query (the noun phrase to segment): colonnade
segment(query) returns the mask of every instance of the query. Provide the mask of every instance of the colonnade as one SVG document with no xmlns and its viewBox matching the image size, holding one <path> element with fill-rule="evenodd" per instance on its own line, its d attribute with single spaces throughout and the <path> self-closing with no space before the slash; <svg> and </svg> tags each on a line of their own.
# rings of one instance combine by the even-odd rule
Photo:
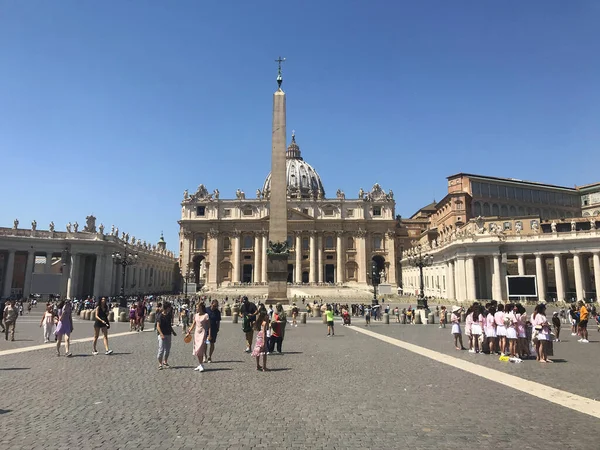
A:
<svg viewBox="0 0 600 450">
<path fill-rule="evenodd" d="M 425 295 L 451 300 L 466 301 L 489 299 L 500 301 L 508 300 L 506 275 L 536 275 L 538 299 L 566 301 L 583 299 L 597 300 L 600 293 L 600 250 L 573 250 L 560 252 L 504 253 L 499 249 L 491 254 L 472 253 L 458 254 L 435 261 L 433 265 L 423 269 Z M 405 293 L 418 293 L 420 281 L 419 269 L 405 264 L 403 268 L 403 285 Z"/>
</svg>

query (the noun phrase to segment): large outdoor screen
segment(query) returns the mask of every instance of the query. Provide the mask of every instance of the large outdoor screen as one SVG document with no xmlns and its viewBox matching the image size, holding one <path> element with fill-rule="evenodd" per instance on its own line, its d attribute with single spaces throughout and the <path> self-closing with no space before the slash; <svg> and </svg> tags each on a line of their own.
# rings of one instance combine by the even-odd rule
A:
<svg viewBox="0 0 600 450">
<path fill-rule="evenodd" d="M 530 275 L 528 276 L 506 276 L 508 296 L 511 297 L 537 297 L 537 290 L 536 275 Z"/>
</svg>

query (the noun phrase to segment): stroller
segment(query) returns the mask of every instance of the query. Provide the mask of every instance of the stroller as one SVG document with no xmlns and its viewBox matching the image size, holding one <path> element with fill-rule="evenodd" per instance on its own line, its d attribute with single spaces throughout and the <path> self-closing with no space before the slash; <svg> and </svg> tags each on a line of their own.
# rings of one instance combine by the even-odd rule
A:
<svg viewBox="0 0 600 450">
<path fill-rule="evenodd" d="M 351 318 L 350 314 L 346 311 L 345 311 L 342 313 L 343 323 L 344 326 L 351 325 Z"/>
</svg>

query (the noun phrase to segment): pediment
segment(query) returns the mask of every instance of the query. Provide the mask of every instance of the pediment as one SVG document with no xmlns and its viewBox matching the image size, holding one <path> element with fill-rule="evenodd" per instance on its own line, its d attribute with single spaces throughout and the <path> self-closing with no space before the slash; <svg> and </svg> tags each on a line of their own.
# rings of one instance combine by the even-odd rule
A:
<svg viewBox="0 0 600 450">
<path fill-rule="evenodd" d="M 303 220 L 301 221 L 310 220 L 314 220 L 314 218 L 308 214 L 306 214 L 302 212 L 292 208 L 288 208 L 288 220 Z"/>
</svg>

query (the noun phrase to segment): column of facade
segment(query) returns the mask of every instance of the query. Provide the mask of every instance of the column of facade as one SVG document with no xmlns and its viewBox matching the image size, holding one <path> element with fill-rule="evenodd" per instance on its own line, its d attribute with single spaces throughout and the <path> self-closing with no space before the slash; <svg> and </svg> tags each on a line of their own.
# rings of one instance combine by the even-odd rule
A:
<svg viewBox="0 0 600 450">
<path fill-rule="evenodd" d="M 595 284 L 596 296 L 596 300 L 600 299 L 600 253 L 594 253 L 593 256 L 593 267 Z"/>
<path fill-rule="evenodd" d="M 22 297 L 27 299 L 31 292 L 31 283 L 33 271 L 34 267 L 35 257 L 33 250 L 29 250 L 27 255 L 27 259 L 25 273 L 24 285 Z"/>
<path fill-rule="evenodd" d="M 323 282 L 323 270 L 324 272 L 323 263 L 323 238 L 322 234 L 319 234 L 317 239 L 318 253 L 318 274 L 317 276 L 319 284 Z"/>
<path fill-rule="evenodd" d="M 52 272 L 52 256 L 53 256 L 52 252 L 47 252 L 46 254 L 46 258 L 45 273 L 47 273 L 47 274 Z"/>
<path fill-rule="evenodd" d="M 582 271 L 581 256 L 578 252 L 573 255 L 574 273 L 576 289 L 576 294 L 577 300 L 582 300 L 585 298 L 584 291 L 583 276 Z"/>
<path fill-rule="evenodd" d="M 240 241 L 241 237 L 239 232 L 232 233 L 233 241 L 233 257 L 232 280 L 235 284 L 240 282 Z"/>
<path fill-rule="evenodd" d="M 564 282 L 563 270 L 562 257 L 559 253 L 554 256 L 555 283 L 556 281 L 557 299 L 559 301 L 564 301 L 565 297 Z"/>
<path fill-rule="evenodd" d="M 111 296 L 115 293 L 112 289 L 113 275 L 113 269 L 114 263 L 111 256 L 107 256 L 105 259 L 104 264 L 102 284 L 102 291 L 104 296 L 105 295 Z M 136 282 L 136 288 L 140 289 L 139 288 L 139 276 Z M 65 270 L 65 266 L 63 266 L 63 270 Z"/>
<path fill-rule="evenodd" d="M 309 264 L 310 269 L 309 274 L 309 283 L 315 283 L 317 278 L 316 277 L 316 269 L 315 265 L 316 253 L 316 239 L 315 232 L 311 230 L 310 235 L 310 241 L 309 260 Z"/>
<path fill-rule="evenodd" d="M 259 233 L 255 233 L 254 242 L 254 259 L 253 278 L 253 282 L 256 283 L 260 282 L 261 270 L 260 272 L 261 256 L 261 238 Z"/>
<path fill-rule="evenodd" d="M 9 250 L 8 255 L 4 280 L 4 283 L 2 296 L 6 298 L 10 296 L 11 294 L 14 271 L 15 250 Z"/>
<path fill-rule="evenodd" d="M 336 248 L 336 283 L 344 283 L 344 259 L 343 236 L 343 231 L 337 231 Z"/>
<path fill-rule="evenodd" d="M 220 256 L 220 251 L 221 247 L 220 242 L 220 232 L 213 230 L 208 233 L 209 243 L 208 268 L 206 284 L 212 287 L 217 288 L 219 281 L 218 276 Z"/>
<path fill-rule="evenodd" d="M 446 264 L 446 298 L 449 300 L 455 300 L 454 274 L 454 265 L 452 261 L 448 261 Z"/>
<path fill-rule="evenodd" d="M 465 301 L 467 297 L 466 285 L 465 278 L 465 261 L 464 257 L 457 257 L 456 267 L 455 286 L 457 301 Z"/>
<path fill-rule="evenodd" d="M 537 287 L 538 295 L 538 299 L 543 302 L 546 298 L 546 283 L 545 266 L 545 262 L 543 256 L 539 254 L 535 254 L 536 271 Z"/>
<path fill-rule="evenodd" d="M 262 259 L 261 270 L 262 268 L 261 280 L 264 284 L 268 281 L 267 270 L 267 259 L 268 237 L 268 232 L 267 233 L 266 230 L 262 236 Z"/>
<path fill-rule="evenodd" d="M 465 268 L 466 272 L 467 300 L 476 300 L 477 298 L 476 288 L 475 265 L 474 256 L 469 256 L 466 260 L 466 264 Z"/>
<path fill-rule="evenodd" d="M 525 259 L 524 255 L 517 255 L 518 274 L 519 276 L 523 276 L 526 275 L 525 263 Z"/>
<path fill-rule="evenodd" d="M 389 267 L 387 277 L 387 282 L 394 287 L 397 285 L 396 274 L 396 267 L 395 244 L 395 232 L 387 232 L 386 235 L 386 250 L 387 248 Z"/>
<path fill-rule="evenodd" d="M 294 279 L 295 283 L 302 283 L 302 246 L 301 248 L 302 242 L 302 237 L 300 232 L 296 232 L 295 237 L 295 270 L 294 274 L 296 279 Z"/>
<path fill-rule="evenodd" d="M 366 232 L 362 231 L 356 232 L 356 243 L 358 268 L 358 272 L 357 277 L 358 283 L 367 283 L 367 276 L 366 253 L 366 239 L 365 241 Z"/>
<path fill-rule="evenodd" d="M 94 274 L 93 291 L 93 296 L 97 298 L 106 293 L 102 289 L 103 273 L 103 269 L 105 265 L 105 256 L 102 254 L 96 254 L 96 261 Z"/>
</svg>

